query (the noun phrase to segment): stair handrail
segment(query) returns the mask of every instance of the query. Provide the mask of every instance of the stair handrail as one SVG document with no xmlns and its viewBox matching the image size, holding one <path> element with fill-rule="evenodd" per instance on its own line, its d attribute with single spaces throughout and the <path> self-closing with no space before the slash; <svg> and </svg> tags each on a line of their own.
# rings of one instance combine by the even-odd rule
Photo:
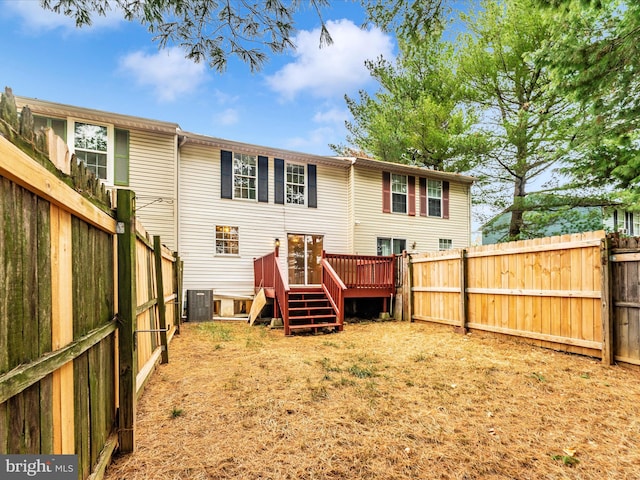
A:
<svg viewBox="0 0 640 480">
<path fill-rule="evenodd" d="M 322 286 L 330 302 L 336 313 L 338 323 L 343 326 L 344 320 L 344 298 L 347 288 L 346 286 L 329 262 L 323 257 L 321 262 L 322 268 Z"/>
<path fill-rule="evenodd" d="M 289 322 L 288 303 L 290 287 L 278 260 L 278 251 L 276 250 L 254 260 L 254 287 L 256 291 L 260 288 L 264 288 L 273 291 L 274 299 L 274 317 L 278 317 L 278 310 L 280 311 L 285 329 L 285 334 L 289 335 Z"/>
<path fill-rule="evenodd" d="M 275 297 L 274 302 L 277 302 L 279 308 L 281 313 L 286 336 L 290 334 L 289 323 L 289 312 L 288 308 L 290 287 L 289 287 L 287 278 L 285 277 L 279 262 L 277 261 L 278 257 L 274 255 L 274 289 Z"/>
</svg>

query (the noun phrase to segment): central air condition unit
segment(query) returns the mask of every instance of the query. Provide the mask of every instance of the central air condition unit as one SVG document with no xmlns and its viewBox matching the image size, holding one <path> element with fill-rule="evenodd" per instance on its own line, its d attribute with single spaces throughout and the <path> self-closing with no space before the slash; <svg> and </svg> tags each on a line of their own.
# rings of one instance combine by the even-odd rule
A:
<svg viewBox="0 0 640 480">
<path fill-rule="evenodd" d="M 213 294 L 212 290 L 187 290 L 187 321 L 210 321 L 213 317 Z"/>
</svg>

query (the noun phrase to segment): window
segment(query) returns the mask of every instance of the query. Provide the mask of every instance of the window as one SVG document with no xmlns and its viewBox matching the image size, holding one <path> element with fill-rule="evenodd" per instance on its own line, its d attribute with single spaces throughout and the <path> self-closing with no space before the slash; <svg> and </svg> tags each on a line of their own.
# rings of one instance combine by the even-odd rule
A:
<svg viewBox="0 0 640 480">
<path fill-rule="evenodd" d="M 215 242 L 216 254 L 225 255 L 239 255 L 239 238 L 238 227 L 230 226 L 216 226 Z"/>
<path fill-rule="evenodd" d="M 439 250 L 450 250 L 453 248 L 453 244 L 451 239 L 439 239 Z"/>
<path fill-rule="evenodd" d="M 391 174 L 392 213 L 407 213 L 407 177 L 404 175 Z"/>
<path fill-rule="evenodd" d="M 74 151 L 78 162 L 83 162 L 100 180 L 108 180 L 108 128 L 105 126 L 76 122 L 74 123 L 73 142 Z"/>
<path fill-rule="evenodd" d="M 42 128 L 52 128 L 55 134 L 61 138 L 66 142 L 67 138 L 66 125 L 66 120 L 60 119 L 51 118 L 39 116 L 34 115 L 34 127 L 36 131 Z"/>
<path fill-rule="evenodd" d="M 303 165 L 287 164 L 286 169 L 286 204 L 294 204 L 305 205 L 305 168 Z"/>
<path fill-rule="evenodd" d="M 634 236 L 640 234 L 640 216 L 634 216 L 634 213 L 630 212 L 625 212 L 625 224 L 624 228 L 626 229 L 626 234 L 630 236 Z"/>
<path fill-rule="evenodd" d="M 429 179 L 427 191 L 428 195 L 428 216 L 438 217 L 442 217 L 442 182 L 438 180 L 433 180 Z"/>
<path fill-rule="evenodd" d="M 69 127 L 67 131 L 70 150 L 75 154 L 78 163 L 82 162 L 99 178 L 108 184 L 125 186 L 129 184 L 129 146 L 130 140 L 128 131 L 117 129 L 112 125 L 100 125 L 72 119 L 68 119 L 66 123 Z"/>
<path fill-rule="evenodd" d="M 377 254 L 383 256 L 388 256 L 394 254 L 401 254 L 406 248 L 406 239 L 382 238 L 377 238 Z"/>
<path fill-rule="evenodd" d="M 257 156 L 237 153 L 233 153 L 234 191 L 234 198 L 256 200 Z"/>
</svg>

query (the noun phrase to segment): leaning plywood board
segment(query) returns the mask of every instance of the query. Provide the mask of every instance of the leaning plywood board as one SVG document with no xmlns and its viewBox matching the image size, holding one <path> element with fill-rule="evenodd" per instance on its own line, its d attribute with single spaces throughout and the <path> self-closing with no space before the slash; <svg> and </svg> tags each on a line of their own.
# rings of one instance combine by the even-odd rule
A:
<svg viewBox="0 0 640 480">
<path fill-rule="evenodd" d="M 265 294 L 264 289 L 260 289 L 254 298 L 249 314 L 248 322 L 249 320 L 250 325 L 253 325 L 256 319 L 266 304 L 267 303 Z"/>
</svg>

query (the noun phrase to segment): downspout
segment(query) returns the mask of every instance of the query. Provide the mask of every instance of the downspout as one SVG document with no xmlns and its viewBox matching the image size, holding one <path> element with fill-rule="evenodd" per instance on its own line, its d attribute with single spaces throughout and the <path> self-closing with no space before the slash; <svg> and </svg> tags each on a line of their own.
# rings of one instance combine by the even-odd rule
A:
<svg viewBox="0 0 640 480">
<path fill-rule="evenodd" d="M 357 159 L 355 156 L 350 159 L 349 184 L 349 202 L 350 206 L 349 227 L 350 235 L 349 244 L 350 242 L 349 248 L 352 254 L 358 253 L 355 251 L 356 239 L 356 234 L 355 230 L 356 226 L 355 197 L 355 166 Z"/>
<path fill-rule="evenodd" d="M 180 239 L 181 235 L 180 224 L 180 209 L 181 205 L 180 198 L 180 179 L 181 157 L 180 153 L 182 148 L 187 141 L 188 137 L 179 133 L 180 129 L 178 128 L 176 132 L 176 202 L 176 218 L 177 222 L 176 229 L 176 251 L 180 253 Z"/>
</svg>

